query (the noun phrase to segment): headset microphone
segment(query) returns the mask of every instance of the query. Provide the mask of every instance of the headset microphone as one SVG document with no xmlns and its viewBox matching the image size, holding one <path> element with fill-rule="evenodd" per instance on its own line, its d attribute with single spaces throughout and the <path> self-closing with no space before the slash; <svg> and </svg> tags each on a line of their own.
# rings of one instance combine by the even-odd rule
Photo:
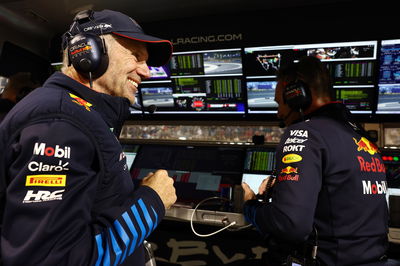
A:
<svg viewBox="0 0 400 266">
<path fill-rule="evenodd" d="M 151 105 L 147 107 L 147 111 L 151 114 L 155 112 L 157 108 L 157 106 L 155 105 Z"/>
<path fill-rule="evenodd" d="M 147 113 L 152 114 L 156 111 L 157 107 L 156 105 L 150 105 L 146 107 L 143 105 L 143 101 L 141 95 L 141 90 L 139 86 L 137 94 L 135 96 L 135 100 L 134 104 L 130 106 L 132 108 L 136 110 L 138 110 L 142 112 L 143 115 L 144 113 L 145 112 L 149 112 Z"/>
<path fill-rule="evenodd" d="M 287 115 L 280 119 L 279 123 L 279 127 L 282 128 L 286 127 L 285 120 L 292 114 L 293 110 L 292 108 Z"/>
<path fill-rule="evenodd" d="M 131 107 L 136 110 L 142 111 L 142 114 L 144 114 L 144 112 L 147 112 L 151 114 L 155 112 L 157 108 L 157 106 L 155 105 L 150 105 L 146 107 L 144 106 L 143 102 L 142 91 L 140 85 L 137 89 L 137 93 L 135 96 L 135 102 Z"/>
<path fill-rule="evenodd" d="M 147 107 L 145 107 L 136 102 L 134 104 L 130 106 L 132 108 L 136 110 L 142 111 L 142 113 L 147 112 L 151 114 L 152 114 L 156 111 L 157 107 L 156 105 L 150 105 Z"/>
</svg>

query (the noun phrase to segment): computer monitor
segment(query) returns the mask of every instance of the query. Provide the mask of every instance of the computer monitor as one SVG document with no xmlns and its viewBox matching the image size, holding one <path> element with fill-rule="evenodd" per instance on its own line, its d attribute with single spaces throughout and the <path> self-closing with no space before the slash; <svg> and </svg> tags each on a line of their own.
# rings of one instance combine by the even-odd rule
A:
<svg viewBox="0 0 400 266">
<path fill-rule="evenodd" d="M 375 95 L 377 90 L 375 82 L 375 69 L 377 65 L 377 41 L 360 41 L 356 42 L 339 42 L 307 44 L 280 45 L 272 46 L 250 47 L 244 48 L 244 55 L 243 66 L 247 87 L 254 88 L 253 80 L 260 79 L 264 79 L 264 82 L 272 82 L 276 77 L 278 69 L 294 62 L 298 62 L 303 56 L 314 56 L 320 59 L 327 67 L 331 75 L 333 86 L 339 96 L 338 100 L 344 100 L 343 102 L 348 105 L 353 113 L 373 113 L 375 102 Z M 254 91 L 248 89 L 248 93 L 252 96 L 248 96 L 248 113 L 273 112 L 273 108 L 265 102 L 271 99 L 264 99 L 259 95 L 254 96 Z M 251 100 L 258 97 L 265 106 L 260 106 L 256 109 Z M 271 89 L 268 94 L 272 93 Z"/>
<path fill-rule="evenodd" d="M 137 154 L 140 147 L 140 145 L 122 144 L 122 149 L 126 159 L 126 163 L 129 171 L 130 171 L 135 160 Z"/>
<path fill-rule="evenodd" d="M 155 67 L 149 66 L 150 76 L 150 80 L 153 80 L 166 79 L 170 78 L 171 73 L 170 72 L 169 64 L 166 65 L 158 67 Z"/>
<path fill-rule="evenodd" d="M 176 52 L 173 55 L 170 62 L 171 72 L 171 76 L 206 75 L 216 75 L 221 76 L 242 74 L 242 69 L 241 48 L 235 48 L 233 49 L 207 50 L 201 51 Z"/>
<path fill-rule="evenodd" d="M 230 49 L 208 50 L 181 52 L 174 53 L 169 63 L 170 78 L 163 80 L 151 80 L 142 82 L 141 87 L 143 102 L 143 106 L 153 104 L 157 106 L 157 110 L 153 115 L 185 115 L 189 114 L 194 115 L 213 115 L 217 114 L 224 115 L 236 115 L 245 113 L 245 93 L 243 89 L 241 49 L 239 48 Z"/>
<path fill-rule="evenodd" d="M 244 172 L 251 173 L 270 173 L 275 169 L 276 159 L 276 154 L 274 150 L 275 149 L 255 148 L 248 148 L 246 151 L 246 155 L 244 163 Z"/>
<path fill-rule="evenodd" d="M 350 111 L 357 113 L 364 113 L 369 114 L 374 107 L 373 106 L 374 101 L 375 97 L 375 93 L 374 86 L 372 85 L 359 86 L 336 86 L 336 98 L 342 102 Z"/>
<path fill-rule="evenodd" d="M 383 40 L 381 43 L 381 54 L 380 58 L 379 79 L 379 90 L 377 110 L 376 113 L 379 114 L 396 114 L 400 113 L 400 39 L 394 39 L 392 40 Z"/>
<path fill-rule="evenodd" d="M 256 194 L 258 194 L 259 188 L 262 182 L 262 181 L 271 176 L 272 175 L 258 174 L 243 173 L 242 178 L 242 182 L 248 184 L 252 191 Z"/>
<path fill-rule="evenodd" d="M 278 105 L 275 101 L 275 89 L 277 84 L 276 80 L 265 79 L 261 79 L 257 78 L 256 79 L 248 78 L 246 81 L 247 97 L 248 113 L 252 114 L 261 113 L 276 113 Z"/>
</svg>

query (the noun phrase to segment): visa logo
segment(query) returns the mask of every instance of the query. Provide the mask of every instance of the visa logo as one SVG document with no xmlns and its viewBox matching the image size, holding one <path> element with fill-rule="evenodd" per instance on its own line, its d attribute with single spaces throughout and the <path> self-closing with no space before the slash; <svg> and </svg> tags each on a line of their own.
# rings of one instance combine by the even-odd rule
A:
<svg viewBox="0 0 400 266">
<path fill-rule="evenodd" d="M 300 137 L 307 138 L 308 138 L 308 131 L 306 130 L 290 130 L 290 136 Z"/>
</svg>

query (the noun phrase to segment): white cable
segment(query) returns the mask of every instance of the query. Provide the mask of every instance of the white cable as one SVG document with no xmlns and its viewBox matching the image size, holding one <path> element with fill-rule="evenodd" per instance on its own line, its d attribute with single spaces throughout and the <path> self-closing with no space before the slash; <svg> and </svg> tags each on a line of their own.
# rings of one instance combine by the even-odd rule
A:
<svg viewBox="0 0 400 266">
<path fill-rule="evenodd" d="M 231 223 L 224 227 L 212 233 L 206 234 L 200 234 L 195 231 L 193 224 L 193 219 L 197 209 L 200 205 L 206 201 L 214 199 L 223 199 L 225 198 L 215 197 L 211 197 L 203 200 L 197 204 L 192 213 L 190 221 L 191 228 L 194 234 L 200 237 L 208 237 L 216 234 L 236 224 L 236 221 L 231 222 Z"/>
</svg>

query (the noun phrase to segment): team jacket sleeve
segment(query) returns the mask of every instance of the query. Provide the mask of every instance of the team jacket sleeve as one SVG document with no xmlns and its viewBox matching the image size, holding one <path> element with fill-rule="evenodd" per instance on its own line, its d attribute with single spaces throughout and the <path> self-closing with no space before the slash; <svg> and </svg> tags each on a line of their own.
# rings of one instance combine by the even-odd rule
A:
<svg viewBox="0 0 400 266">
<path fill-rule="evenodd" d="M 145 239 L 156 227 L 165 214 L 164 205 L 155 191 L 148 187 L 140 187 L 128 199 L 113 207 L 97 211 L 95 215 L 92 211 L 100 178 L 98 154 L 92 141 L 78 126 L 63 119 L 31 125 L 22 130 L 17 140 L 9 146 L 7 151 L 8 171 L 7 175 L 11 178 L 7 191 L 7 200 L 2 231 L 2 259 L 6 265 L 119 265 L 132 255 Z"/>
<path fill-rule="evenodd" d="M 318 132 L 307 126 L 307 123 L 299 123 L 287 129 L 282 137 L 281 142 L 277 147 L 276 154 L 277 164 L 276 162 L 277 177 L 272 196 L 272 202 L 268 203 L 263 203 L 253 200 L 246 202 L 244 208 L 244 214 L 247 220 L 257 227 L 258 230 L 265 236 L 274 235 L 291 242 L 300 242 L 305 240 L 312 230 L 315 210 L 322 181 L 322 162 L 325 155 L 323 142 Z"/>
</svg>

